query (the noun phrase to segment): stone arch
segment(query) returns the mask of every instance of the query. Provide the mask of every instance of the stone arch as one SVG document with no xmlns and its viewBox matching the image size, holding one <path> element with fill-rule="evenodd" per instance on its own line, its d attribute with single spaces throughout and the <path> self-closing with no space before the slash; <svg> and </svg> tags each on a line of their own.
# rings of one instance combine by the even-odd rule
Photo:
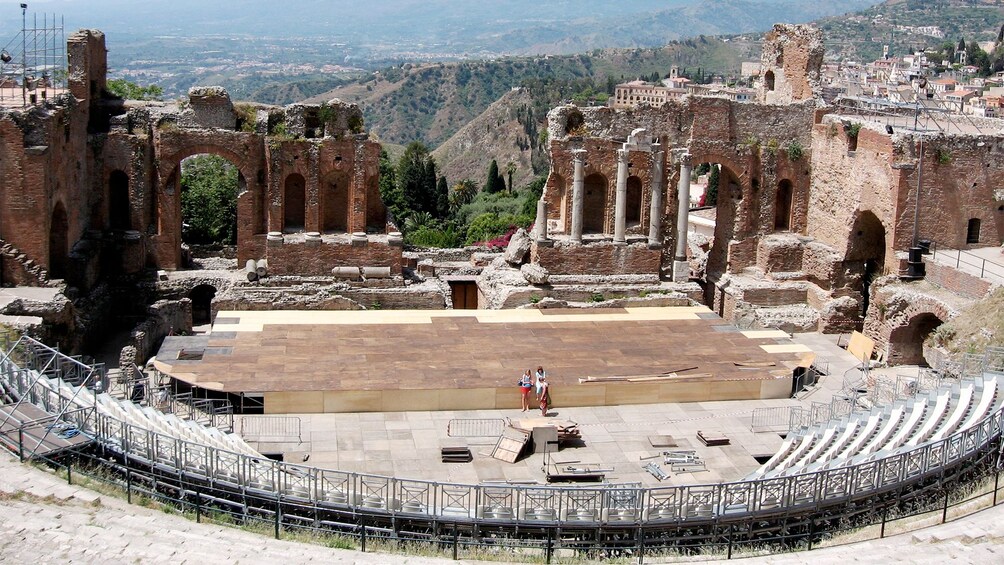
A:
<svg viewBox="0 0 1004 565">
<path fill-rule="evenodd" d="M 764 76 L 764 81 L 765 87 L 767 91 L 775 91 L 775 73 L 771 70 L 767 70 Z"/>
<path fill-rule="evenodd" d="M 117 169 L 111 172 L 108 179 L 108 225 L 111 230 L 131 230 L 131 215 L 129 177 L 125 172 Z"/>
<path fill-rule="evenodd" d="M 642 217 L 643 189 L 642 182 L 639 177 L 633 175 L 627 178 L 626 189 L 626 204 L 625 215 L 626 223 L 628 227 L 636 226 L 640 225 Z"/>
<path fill-rule="evenodd" d="M 583 233 L 605 233 L 606 205 L 608 186 L 608 182 L 605 176 L 599 173 L 593 173 L 585 177 L 583 187 L 584 194 L 583 203 Z"/>
<path fill-rule="evenodd" d="M 386 231 L 387 213 L 387 209 L 382 200 L 377 177 L 373 176 L 367 180 L 366 203 L 366 231 L 376 233 L 382 233 Z"/>
<path fill-rule="evenodd" d="M 69 260 L 69 224 L 66 210 L 62 202 L 57 202 L 50 217 L 49 236 L 49 276 L 53 279 L 63 279 L 68 274 Z"/>
<path fill-rule="evenodd" d="M 967 223 L 967 227 L 966 244 L 976 244 L 980 243 L 981 218 L 970 218 Z"/>
<path fill-rule="evenodd" d="M 782 179 L 778 184 L 775 201 L 774 231 L 787 231 L 791 229 L 792 223 L 792 217 L 793 187 L 791 181 L 787 179 Z"/>
<path fill-rule="evenodd" d="M 248 221 L 237 225 L 237 241 L 238 249 L 247 242 L 246 238 L 253 233 L 262 233 L 266 232 L 267 218 L 266 199 L 264 193 L 265 174 L 251 163 L 255 156 L 250 154 L 239 154 L 230 147 L 216 144 L 199 143 L 185 144 L 183 137 L 171 146 L 182 146 L 175 153 L 165 156 L 157 156 L 157 189 L 151 216 L 157 233 L 155 249 L 159 266 L 170 269 L 182 267 L 181 254 L 182 237 L 181 180 L 181 164 L 187 158 L 202 154 L 213 155 L 223 158 L 236 168 L 238 173 L 237 202 L 239 217 Z"/>
<path fill-rule="evenodd" d="M 888 352 L 888 362 L 893 365 L 901 364 L 926 366 L 923 350 L 924 341 L 945 321 L 933 312 L 922 312 L 913 316 L 904 324 L 892 328 L 889 337 Z"/>
<path fill-rule="evenodd" d="M 212 302 L 217 292 L 217 288 L 209 284 L 200 284 L 193 288 L 189 294 L 192 305 L 192 322 L 193 326 L 204 325 L 212 322 Z"/>
<path fill-rule="evenodd" d="M 714 235 L 706 266 L 706 275 L 724 274 L 728 268 L 730 243 L 738 233 L 743 233 L 741 208 L 746 188 L 741 180 L 745 175 L 747 168 L 739 163 L 735 156 L 713 152 L 705 153 L 695 150 L 692 154 L 692 163 L 707 163 L 719 166 L 719 182 L 716 209 L 716 222 Z M 713 285 L 707 285 L 708 292 L 712 291 Z M 710 296 L 706 296 L 709 304 L 713 303 Z M 682 221 L 688 221 L 685 217 Z M 741 170 L 742 174 L 736 172 Z"/>
<path fill-rule="evenodd" d="M 283 190 L 283 231 L 290 232 L 303 231 L 305 227 L 306 209 L 306 180 L 300 173 L 292 173 L 286 177 Z"/>
<path fill-rule="evenodd" d="M 321 188 L 323 208 L 321 232 L 348 232 L 349 221 L 350 177 L 348 173 L 341 171 L 334 171 L 326 175 Z M 287 190 L 289 187 L 289 178 L 287 178 Z"/>
<path fill-rule="evenodd" d="M 547 216 L 548 220 L 557 220 L 557 227 L 555 231 L 564 233 L 567 219 L 568 219 L 567 208 L 568 197 L 565 177 L 553 171 L 552 170 L 545 187 L 545 198 L 547 198 Z"/>
</svg>

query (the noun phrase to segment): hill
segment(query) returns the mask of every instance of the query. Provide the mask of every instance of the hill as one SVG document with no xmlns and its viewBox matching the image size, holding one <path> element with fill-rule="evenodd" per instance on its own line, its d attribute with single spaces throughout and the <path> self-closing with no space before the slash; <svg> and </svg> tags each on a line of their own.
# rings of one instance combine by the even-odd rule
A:
<svg viewBox="0 0 1004 565">
<path fill-rule="evenodd" d="M 534 178 L 533 162 L 539 140 L 536 121 L 533 116 L 533 99 L 528 89 L 521 88 L 512 90 L 493 103 L 480 115 L 465 125 L 432 153 L 439 167 L 440 173 L 454 182 L 469 178 L 479 185 L 483 182 L 487 169 L 487 163 L 494 158 L 503 172 L 509 163 L 514 164 L 513 186 L 523 186 Z"/>
<path fill-rule="evenodd" d="M 1004 21 L 1004 4 L 995 0 L 889 0 L 859 13 L 822 19 L 815 24 L 823 31 L 828 59 L 846 59 L 868 61 L 881 57 L 883 45 L 889 44 L 893 55 L 902 55 L 927 47 L 936 47 L 947 41 L 957 45 L 960 38 L 968 42 L 991 42 L 996 39 Z"/>
<path fill-rule="evenodd" d="M 345 85 L 310 98 L 308 102 L 318 102 L 336 98 L 359 104 L 365 114 L 367 126 L 379 140 L 402 144 L 419 139 L 431 147 L 437 147 L 514 87 L 527 87 L 533 100 L 533 118 L 540 124 L 551 107 L 572 97 L 610 94 L 615 83 L 654 73 L 665 76 L 673 65 L 680 66 L 685 73 L 700 74 L 737 75 L 740 63 L 749 49 L 741 42 L 728 42 L 703 36 L 685 41 L 674 41 L 661 48 L 596 50 L 590 53 L 571 56 L 513 57 L 492 60 L 394 66 L 374 73 L 354 83 Z"/>
</svg>

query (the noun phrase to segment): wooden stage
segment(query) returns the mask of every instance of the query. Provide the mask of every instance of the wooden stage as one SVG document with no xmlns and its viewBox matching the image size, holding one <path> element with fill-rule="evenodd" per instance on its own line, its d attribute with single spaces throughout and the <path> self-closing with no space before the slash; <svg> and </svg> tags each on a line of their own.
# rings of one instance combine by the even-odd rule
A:
<svg viewBox="0 0 1004 565">
<path fill-rule="evenodd" d="M 545 366 L 555 407 L 774 398 L 790 395 L 792 369 L 810 351 L 776 330 L 741 332 L 705 307 L 645 307 L 637 308 L 481 310 L 295 311 L 219 311 L 210 334 L 188 337 L 168 337 L 157 354 L 156 368 L 190 384 L 214 390 L 263 396 L 266 414 L 299 413 L 520 408 L 517 382 L 524 369 Z"/>
</svg>

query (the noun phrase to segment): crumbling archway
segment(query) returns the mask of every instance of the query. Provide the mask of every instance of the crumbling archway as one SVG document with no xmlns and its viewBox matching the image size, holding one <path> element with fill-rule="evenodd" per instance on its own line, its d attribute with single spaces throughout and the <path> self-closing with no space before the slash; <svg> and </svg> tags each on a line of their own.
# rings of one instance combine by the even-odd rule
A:
<svg viewBox="0 0 1004 565">
<path fill-rule="evenodd" d="M 936 314 L 925 312 L 914 316 L 907 324 L 898 327 L 894 327 L 890 333 L 889 342 L 889 364 L 917 365 L 927 366 L 923 353 L 923 342 L 944 322 Z"/>
<path fill-rule="evenodd" d="M 605 233 L 606 207 L 608 184 L 606 177 L 599 173 L 592 173 L 584 179 L 583 219 L 583 233 Z"/>
<path fill-rule="evenodd" d="M 129 176 L 121 170 L 115 170 L 110 173 L 108 180 L 108 227 L 113 230 L 131 230 L 131 218 L 129 186 Z"/>
<path fill-rule="evenodd" d="M 212 301 L 215 297 L 217 290 L 214 286 L 207 284 L 201 284 L 192 289 L 189 295 L 192 305 L 192 322 L 193 326 L 198 326 L 208 324 L 212 322 Z"/>
<path fill-rule="evenodd" d="M 50 221 L 49 238 L 49 277 L 55 279 L 64 279 L 68 271 L 69 262 L 68 235 L 69 227 L 67 214 L 62 202 L 57 202 L 53 210 Z"/>
<path fill-rule="evenodd" d="M 305 227 L 306 201 L 306 182 L 304 177 L 298 173 L 293 173 L 286 177 L 283 194 L 283 230 L 287 232 L 303 231 Z"/>
<path fill-rule="evenodd" d="M 189 156 L 181 161 L 170 182 L 175 185 L 180 195 L 181 241 L 188 244 L 214 244 L 237 245 L 238 222 L 237 217 L 237 200 L 240 193 L 246 190 L 246 181 L 236 166 L 224 156 L 203 153 Z"/>
</svg>

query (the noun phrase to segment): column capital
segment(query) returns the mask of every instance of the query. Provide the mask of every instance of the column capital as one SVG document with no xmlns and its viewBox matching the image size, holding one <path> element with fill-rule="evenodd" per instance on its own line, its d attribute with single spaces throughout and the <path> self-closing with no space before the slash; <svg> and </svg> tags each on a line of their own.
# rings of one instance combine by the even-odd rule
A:
<svg viewBox="0 0 1004 565">
<path fill-rule="evenodd" d="M 621 163 L 621 162 L 625 163 L 629 160 L 630 150 L 627 146 L 623 146 L 617 150 L 617 154 L 618 162 Z"/>
<path fill-rule="evenodd" d="M 683 166 L 691 166 L 691 161 L 692 157 L 690 153 L 685 149 L 678 149 L 673 151 L 673 160 L 675 164 Z"/>
<path fill-rule="evenodd" d="M 584 161 L 585 155 L 587 151 L 583 149 L 575 149 L 571 151 L 573 162 L 578 163 L 583 163 Z"/>
</svg>

